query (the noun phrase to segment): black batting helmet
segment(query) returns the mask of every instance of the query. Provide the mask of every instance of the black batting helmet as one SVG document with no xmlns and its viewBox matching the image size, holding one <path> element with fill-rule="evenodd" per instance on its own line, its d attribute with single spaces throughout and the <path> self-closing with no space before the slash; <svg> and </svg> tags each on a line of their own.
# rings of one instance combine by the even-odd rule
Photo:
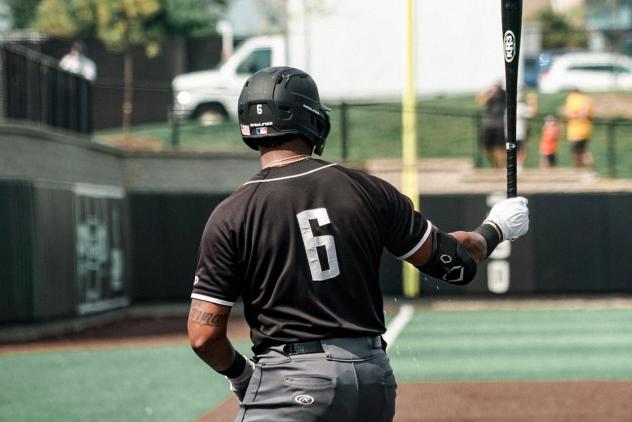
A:
<svg viewBox="0 0 632 422">
<path fill-rule="evenodd" d="M 298 135 L 313 145 L 315 154 L 321 155 L 330 129 L 330 123 L 328 113 L 329 109 L 320 103 L 320 99 L 317 87 L 313 79 L 306 73 L 298 69 L 287 67 L 270 67 L 257 72 L 246 81 L 238 101 L 238 114 L 242 138 L 247 145 L 253 149 L 258 150 L 260 146 L 276 146 L 289 135 Z"/>
</svg>

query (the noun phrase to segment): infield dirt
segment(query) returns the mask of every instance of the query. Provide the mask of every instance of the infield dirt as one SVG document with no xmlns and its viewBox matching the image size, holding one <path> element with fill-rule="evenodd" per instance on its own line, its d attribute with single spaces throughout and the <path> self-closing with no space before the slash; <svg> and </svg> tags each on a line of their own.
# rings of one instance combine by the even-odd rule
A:
<svg viewBox="0 0 632 422">
<path fill-rule="evenodd" d="M 544 422 L 628 422 L 632 420 L 632 382 L 621 382 L 580 381 L 576 382 L 471 382 L 403 383 L 398 386 L 395 422 Z M 232 421 L 238 410 L 238 401 L 232 397 L 195 422 L 217 422 Z"/>
</svg>

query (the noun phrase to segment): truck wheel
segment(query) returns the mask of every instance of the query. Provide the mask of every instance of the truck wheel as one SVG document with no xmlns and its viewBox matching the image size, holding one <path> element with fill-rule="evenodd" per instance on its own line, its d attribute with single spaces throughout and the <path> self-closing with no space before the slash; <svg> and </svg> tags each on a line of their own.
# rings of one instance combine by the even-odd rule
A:
<svg viewBox="0 0 632 422">
<path fill-rule="evenodd" d="M 218 106 L 210 105 L 200 107 L 196 113 L 196 117 L 199 123 L 204 126 L 208 126 L 215 125 L 222 122 L 226 120 L 226 115 L 224 111 Z"/>
</svg>

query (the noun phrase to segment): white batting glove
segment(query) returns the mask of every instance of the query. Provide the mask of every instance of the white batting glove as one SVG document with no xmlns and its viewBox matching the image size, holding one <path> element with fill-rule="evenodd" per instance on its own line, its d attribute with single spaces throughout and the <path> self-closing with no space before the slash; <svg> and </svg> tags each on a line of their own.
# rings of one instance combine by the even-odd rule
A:
<svg viewBox="0 0 632 422">
<path fill-rule="evenodd" d="M 246 359 L 246 364 L 244 370 L 241 375 L 233 378 L 227 378 L 229 382 L 230 390 L 235 393 L 241 403 L 245 395 L 252 376 L 254 372 L 255 367 L 255 363 L 250 359 Z"/>
<path fill-rule="evenodd" d="M 523 197 L 517 197 L 502 200 L 494 205 L 484 222 L 492 222 L 502 231 L 503 239 L 515 240 L 526 233 L 529 227 L 529 211 L 527 206 L 528 200 Z"/>
</svg>

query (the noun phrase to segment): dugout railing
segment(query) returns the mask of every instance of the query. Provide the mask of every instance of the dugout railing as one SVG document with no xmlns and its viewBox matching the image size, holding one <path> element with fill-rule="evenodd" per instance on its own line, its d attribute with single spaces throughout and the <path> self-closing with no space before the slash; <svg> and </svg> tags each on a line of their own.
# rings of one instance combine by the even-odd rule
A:
<svg viewBox="0 0 632 422">
<path fill-rule="evenodd" d="M 92 110 L 92 85 L 90 81 L 76 74 L 59 69 L 58 61 L 40 53 L 15 44 L 0 44 L 0 117 L 5 120 L 33 122 L 82 134 L 91 134 L 93 129 Z"/>
</svg>

